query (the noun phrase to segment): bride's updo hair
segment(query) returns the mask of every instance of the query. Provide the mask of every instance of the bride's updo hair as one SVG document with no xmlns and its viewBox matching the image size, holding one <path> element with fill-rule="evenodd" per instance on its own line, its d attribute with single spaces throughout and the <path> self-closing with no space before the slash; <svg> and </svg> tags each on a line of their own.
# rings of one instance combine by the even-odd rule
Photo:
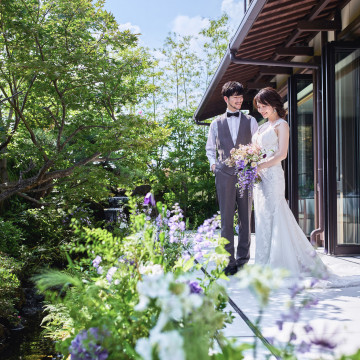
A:
<svg viewBox="0 0 360 360">
<path fill-rule="evenodd" d="M 258 92 L 254 98 L 253 103 L 254 106 L 257 110 L 257 103 L 259 103 L 264 105 L 268 105 L 276 109 L 276 110 L 278 114 L 281 118 L 285 118 L 286 114 L 286 111 L 283 106 L 283 103 L 279 94 L 276 90 L 271 87 L 267 87 L 262 89 Z"/>
</svg>

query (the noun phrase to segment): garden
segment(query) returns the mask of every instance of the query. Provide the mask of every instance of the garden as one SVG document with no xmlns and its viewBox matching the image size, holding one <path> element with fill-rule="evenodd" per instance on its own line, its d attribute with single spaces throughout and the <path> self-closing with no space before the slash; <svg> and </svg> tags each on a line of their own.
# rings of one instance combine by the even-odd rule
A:
<svg viewBox="0 0 360 360">
<path fill-rule="evenodd" d="M 156 57 L 153 50 L 139 45 L 139 35 L 120 30 L 114 16 L 104 10 L 103 1 L 77 0 L 2 0 L 0 4 L 0 259 L 0 358 L 42 359 L 180 359 L 243 359 L 248 353 L 257 358 L 257 343 L 240 343 L 225 336 L 222 330 L 233 321 L 232 313 L 226 310 L 228 293 L 220 281 L 228 280 L 222 271 L 227 263 L 227 253 L 224 249 L 225 239 L 220 238 L 214 179 L 209 169 L 205 148 L 208 127 L 194 124 L 192 115 L 229 43 L 228 18 L 224 15 L 212 21 L 198 34 L 202 36 L 202 57 L 192 50 L 192 37 L 170 33 Z M 239 274 L 239 287 L 248 287 L 255 295 L 261 310 L 265 312 L 271 292 L 280 286 L 285 273 L 250 266 Z M 24 352 L 20 355 L 11 355 L 24 331 L 38 332 L 43 342 L 50 344 L 47 357 Z M 290 339 L 283 344 L 269 344 L 269 351 L 278 358 L 296 360 L 298 351 L 325 344 L 301 344 L 301 350 Z M 290 309 L 296 312 L 313 301 L 302 294 L 305 288 L 299 288 L 290 295 Z M 124 199 L 110 220 L 106 215 L 111 199 Z M 261 335 L 261 316 L 254 325 Z M 360 359 L 359 353 L 342 359 Z"/>
</svg>

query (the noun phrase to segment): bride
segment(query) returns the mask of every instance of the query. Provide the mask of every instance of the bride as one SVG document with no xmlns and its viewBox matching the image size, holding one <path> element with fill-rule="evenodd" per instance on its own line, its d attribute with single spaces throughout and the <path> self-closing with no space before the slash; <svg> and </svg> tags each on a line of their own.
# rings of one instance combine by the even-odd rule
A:
<svg viewBox="0 0 360 360">
<path fill-rule="evenodd" d="M 252 138 L 252 142 L 260 147 L 266 155 L 265 159 L 257 168 L 262 181 L 254 188 L 255 226 L 256 242 L 255 263 L 288 270 L 291 276 L 298 276 L 306 272 L 313 275 L 327 275 L 327 269 L 297 223 L 285 199 L 285 178 L 281 163 L 287 156 L 289 140 L 289 125 L 284 119 L 285 113 L 280 95 L 272 88 L 268 87 L 259 91 L 254 100 L 254 105 L 259 112 L 268 121 L 260 126 Z"/>
</svg>

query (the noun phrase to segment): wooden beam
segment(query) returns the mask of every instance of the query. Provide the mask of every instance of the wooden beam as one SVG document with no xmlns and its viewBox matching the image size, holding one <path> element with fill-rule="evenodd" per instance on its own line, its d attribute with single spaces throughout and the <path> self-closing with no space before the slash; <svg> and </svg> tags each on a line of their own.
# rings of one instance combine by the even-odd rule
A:
<svg viewBox="0 0 360 360">
<path fill-rule="evenodd" d="M 261 75 L 268 75 L 287 74 L 292 74 L 292 68 L 287 67 L 273 66 L 260 66 L 259 69 L 259 73 L 260 71 Z"/>
<path fill-rule="evenodd" d="M 275 53 L 280 56 L 312 56 L 314 55 L 314 51 L 313 47 L 301 46 L 298 47 L 278 47 L 275 49 Z"/>
<path fill-rule="evenodd" d="M 300 31 L 332 31 L 341 30 L 341 26 L 340 22 L 336 21 L 319 20 L 315 20 L 313 21 L 299 21 L 297 25 L 297 29 Z"/>
<path fill-rule="evenodd" d="M 350 23 L 347 27 L 338 34 L 337 38 L 338 40 L 347 41 L 352 41 L 358 39 L 360 35 L 360 17 L 357 17 L 354 21 Z"/>
<path fill-rule="evenodd" d="M 257 82 L 247 82 L 246 84 L 246 88 L 249 89 L 261 89 L 269 86 L 274 88 L 276 87 L 274 83 L 272 82 L 259 81 Z"/>
</svg>

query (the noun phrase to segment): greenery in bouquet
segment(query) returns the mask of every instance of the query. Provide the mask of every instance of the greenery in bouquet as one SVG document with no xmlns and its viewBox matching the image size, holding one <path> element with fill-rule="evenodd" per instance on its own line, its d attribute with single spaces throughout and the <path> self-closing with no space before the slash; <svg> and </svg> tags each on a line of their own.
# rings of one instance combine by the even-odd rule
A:
<svg viewBox="0 0 360 360">
<path fill-rule="evenodd" d="M 240 196 L 243 197 L 245 190 L 248 190 L 248 194 L 251 198 L 255 183 L 261 181 L 260 177 L 257 174 L 257 167 L 262 160 L 266 157 L 266 154 L 261 151 L 261 148 L 253 144 L 244 145 L 240 144 L 238 148 L 231 149 L 229 158 L 225 160 L 225 164 L 231 167 L 235 167 L 235 172 L 238 178 L 238 182 L 236 185 L 239 189 Z"/>
</svg>

